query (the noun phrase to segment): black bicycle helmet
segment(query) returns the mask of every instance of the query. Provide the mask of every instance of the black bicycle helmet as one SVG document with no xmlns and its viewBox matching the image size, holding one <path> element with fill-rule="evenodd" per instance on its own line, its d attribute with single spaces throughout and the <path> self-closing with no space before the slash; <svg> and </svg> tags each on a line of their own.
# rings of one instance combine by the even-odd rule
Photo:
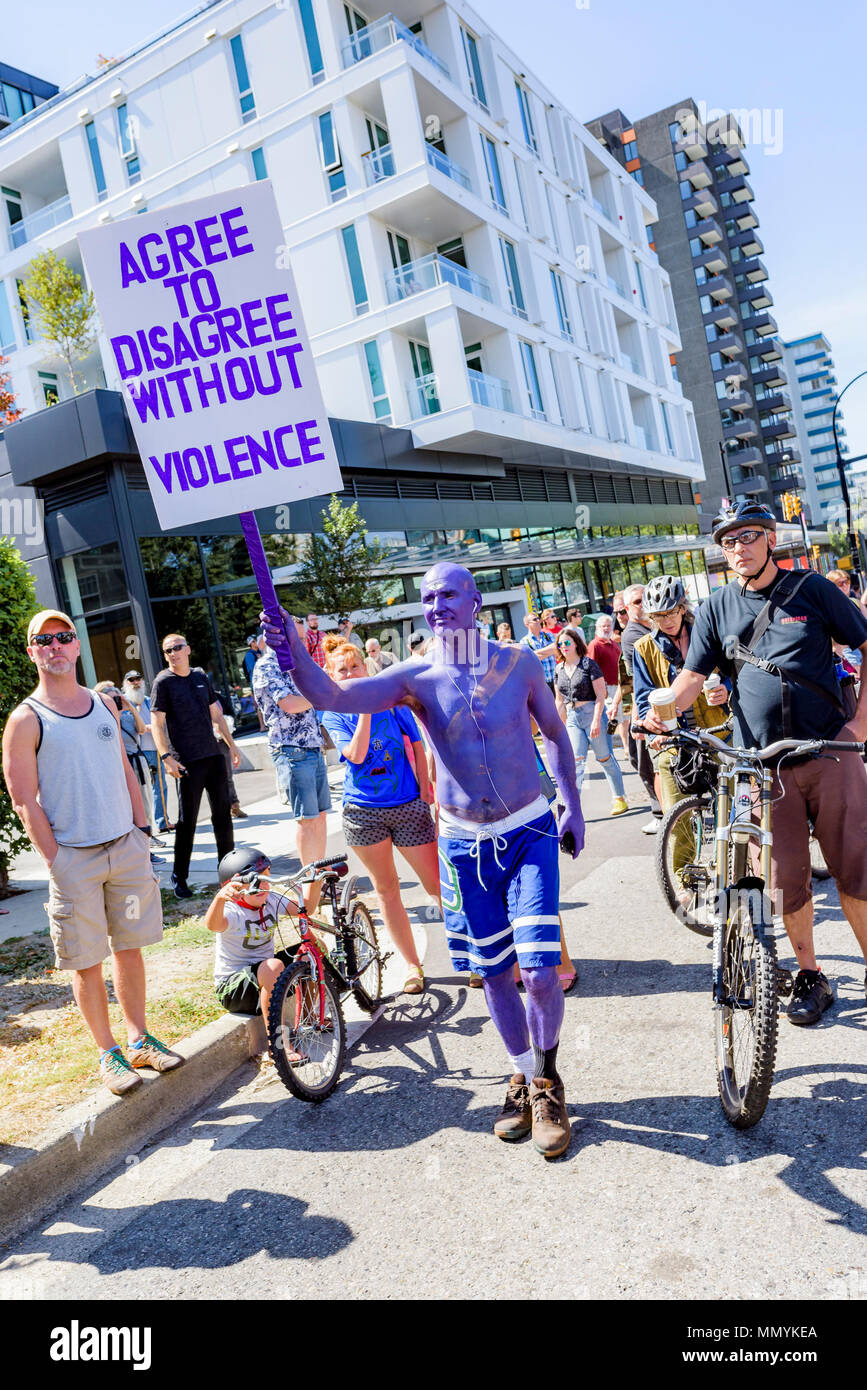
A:
<svg viewBox="0 0 867 1390">
<path fill-rule="evenodd" d="M 712 538 L 718 545 L 722 536 L 730 530 L 741 526 L 754 525 L 770 530 L 777 530 L 778 522 L 771 508 L 765 504 L 754 501 L 741 501 L 721 509 L 712 524 Z"/>
<path fill-rule="evenodd" d="M 652 579 L 645 585 L 642 603 L 643 609 L 648 616 L 672 611 L 677 605 L 686 601 L 686 595 L 683 583 L 678 576 L 661 575 Z"/>
<path fill-rule="evenodd" d="M 218 873 L 220 884 L 223 885 L 236 877 L 250 883 L 257 875 L 271 871 L 271 860 L 260 851 L 254 848 L 237 848 L 222 857 L 219 863 Z"/>
</svg>

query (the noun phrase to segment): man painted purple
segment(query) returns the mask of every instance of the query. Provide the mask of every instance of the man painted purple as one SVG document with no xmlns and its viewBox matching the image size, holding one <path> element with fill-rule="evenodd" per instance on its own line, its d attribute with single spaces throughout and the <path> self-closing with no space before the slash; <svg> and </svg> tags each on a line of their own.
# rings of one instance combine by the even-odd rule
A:
<svg viewBox="0 0 867 1390">
<path fill-rule="evenodd" d="M 288 639 L 295 665 L 292 678 L 314 707 L 355 713 L 378 712 L 400 704 L 409 706 L 425 728 L 436 764 L 443 911 L 450 954 L 456 971 L 481 973 L 492 1018 L 509 1052 L 514 1072 L 495 1131 L 503 1140 L 521 1138 L 532 1130 L 535 1148 L 551 1159 L 567 1148 L 571 1131 L 555 1059 L 565 1003 L 555 971 L 560 958 L 558 841 L 570 836 L 573 859 L 584 845 L 584 823 L 576 785 L 574 755 L 537 658 L 530 650 L 487 642 L 475 623 L 482 599 L 470 572 L 458 564 L 435 565 L 421 580 L 421 602 L 434 639 L 422 658 L 387 668 L 375 676 L 337 685 L 310 658 L 285 610 L 280 610 L 286 636 L 263 614 L 267 641 L 275 650 Z M 565 810 L 557 826 L 542 793 L 529 716 L 536 719 Z M 517 959 L 529 1005 L 525 1012 L 511 972 Z"/>
</svg>

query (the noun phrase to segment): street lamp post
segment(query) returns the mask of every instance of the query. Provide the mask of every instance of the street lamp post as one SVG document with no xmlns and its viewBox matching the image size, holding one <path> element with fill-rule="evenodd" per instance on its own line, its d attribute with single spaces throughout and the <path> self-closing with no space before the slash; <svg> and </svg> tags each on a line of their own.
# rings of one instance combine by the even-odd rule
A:
<svg viewBox="0 0 867 1390">
<path fill-rule="evenodd" d="M 846 512 L 847 534 L 852 571 L 860 581 L 861 560 L 858 539 L 853 527 L 851 501 L 848 484 L 845 473 L 845 465 L 841 454 L 836 422 L 838 407 L 847 390 L 859 380 L 867 375 L 866 369 L 850 381 L 836 397 L 832 418 L 832 425 L 837 469 Z"/>
</svg>

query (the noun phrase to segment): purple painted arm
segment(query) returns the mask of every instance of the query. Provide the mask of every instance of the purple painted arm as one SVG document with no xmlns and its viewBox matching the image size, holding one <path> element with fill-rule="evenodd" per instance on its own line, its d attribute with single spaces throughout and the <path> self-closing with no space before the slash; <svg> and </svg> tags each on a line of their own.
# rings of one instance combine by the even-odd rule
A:
<svg viewBox="0 0 867 1390">
<path fill-rule="evenodd" d="M 276 617 L 279 611 L 279 605 L 273 580 L 254 512 L 242 512 L 239 517 L 254 575 L 259 591 L 264 610 Z M 280 647 L 274 647 L 281 670 L 285 672 L 293 669 L 294 663 L 289 645 L 283 643 Z"/>
<path fill-rule="evenodd" d="M 333 710 L 345 713 L 374 713 L 387 710 L 402 702 L 411 692 L 407 669 L 401 665 L 389 666 L 376 676 L 349 680 L 342 684 L 335 682 L 310 656 L 297 632 L 294 620 L 282 607 L 278 607 L 280 626 L 276 625 L 271 615 L 264 610 L 259 616 L 267 643 L 280 658 L 281 650 L 288 649 L 292 660 L 293 678 L 298 688 L 316 710 Z"/>
<path fill-rule="evenodd" d="M 529 701 L 530 711 L 539 727 L 550 766 L 556 780 L 559 794 L 566 808 L 558 824 L 558 832 L 561 842 L 568 831 L 572 832 L 575 847 L 571 857 L 575 859 L 584 847 L 585 825 L 575 776 L 575 756 L 564 724 L 557 710 L 555 701 L 543 678 L 542 669 L 539 664 L 538 676 L 533 678 Z"/>
</svg>

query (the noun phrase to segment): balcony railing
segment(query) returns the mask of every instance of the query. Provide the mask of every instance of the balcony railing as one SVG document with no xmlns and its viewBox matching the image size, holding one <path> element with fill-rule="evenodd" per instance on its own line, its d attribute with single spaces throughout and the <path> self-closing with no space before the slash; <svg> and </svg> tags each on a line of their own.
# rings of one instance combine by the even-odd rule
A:
<svg viewBox="0 0 867 1390">
<path fill-rule="evenodd" d="M 427 159 L 429 164 L 447 177 L 456 182 L 468 191 L 472 191 L 472 184 L 468 172 L 429 143 L 426 147 Z"/>
<path fill-rule="evenodd" d="M 342 67 L 348 68 L 399 41 L 405 42 L 435 66 L 445 77 L 450 79 L 449 69 L 425 44 L 393 15 L 386 15 L 352 34 L 341 46 Z"/>
<path fill-rule="evenodd" d="M 65 195 L 52 203 L 39 209 L 12 226 L 9 235 L 10 249 L 15 249 L 36 238 L 52 228 L 70 219 L 73 215 L 69 196 Z"/>
<path fill-rule="evenodd" d="M 607 280 L 608 287 L 622 298 L 631 302 L 632 298 L 630 291 L 619 282 L 615 277 L 608 275 Z"/>
<path fill-rule="evenodd" d="M 508 413 L 517 413 L 513 405 L 510 387 L 506 381 L 476 370 L 468 369 L 472 396 L 475 404 Z"/>
<path fill-rule="evenodd" d="M 386 145 L 367 152 L 362 157 L 362 163 L 364 167 L 366 183 L 370 186 L 385 179 L 393 177 L 396 171 L 393 152 L 391 145 Z"/>
<path fill-rule="evenodd" d="M 435 374 L 431 373 L 414 379 L 407 383 L 407 392 L 411 414 L 411 418 L 416 419 L 435 414 L 440 412 L 441 407 L 438 395 L 437 379 Z"/>
<path fill-rule="evenodd" d="M 610 222 L 616 224 L 612 211 L 600 200 L 592 195 L 591 200 L 593 207 L 605 217 Z"/>
<path fill-rule="evenodd" d="M 620 351 L 620 361 L 622 366 L 639 376 L 644 376 L 645 374 L 643 369 L 638 361 L 628 353 Z"/>
<path fill-rule="evenodd" d="M 448 284 L 491 303 L 495 301 L 488 281 L 445 257 L 433 253 L 425 257 L 397 268 L 384 277 L 388 303 L 394 303 L 444 284 Z"/>
</svg>

